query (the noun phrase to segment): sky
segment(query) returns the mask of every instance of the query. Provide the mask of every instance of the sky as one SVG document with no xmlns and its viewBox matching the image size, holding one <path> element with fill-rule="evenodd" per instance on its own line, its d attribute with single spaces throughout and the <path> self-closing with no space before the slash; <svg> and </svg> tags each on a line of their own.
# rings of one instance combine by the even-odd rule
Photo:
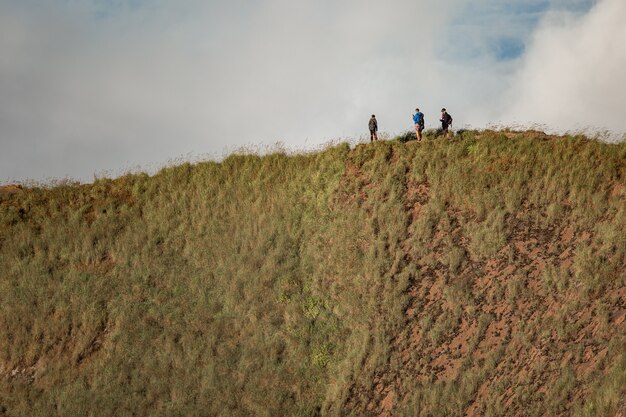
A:
<svg viewBox="0 0 626 417">
<path fill-rule="evenodd" d="M 353 0 L 0 0 L 0 183 L 72 179 L 90 183 L 94 178 L 141 170 L 151 172 L 176 160 L 219 159 L 240 148 L 264 150 L 279 146 L 292 150 L 309 150 L 337 140 L 366 140 L 369 116 L 376 113 L 380 130 L 392 135 L 411 129 L 413 111 L 418 106 L 425 114 L 427 128 L 438 126 L 439 110 L 445 106 L 454 118 L 454 128 L 499 126 L 534 127 L 556 132 L 589 130 L 613 132 L 609 139 L 621 139 L 626 131 L 626 47 L 626 0 L 393 0 L 387 1 Z"/>
</svg>

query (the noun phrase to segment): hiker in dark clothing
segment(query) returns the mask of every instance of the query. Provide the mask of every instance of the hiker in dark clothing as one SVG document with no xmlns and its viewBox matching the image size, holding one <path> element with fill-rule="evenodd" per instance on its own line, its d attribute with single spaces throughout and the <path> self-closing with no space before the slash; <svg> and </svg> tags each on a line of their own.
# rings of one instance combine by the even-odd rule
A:
<svg viewBox="0 0 626 417">
<path fill-rule="evenodd" d="M 368 128 L 369 126 L 370 136 L 370 141 L 378 140 L 377 133 L 378 129 L 377 122 L 375 115 L 372 115 L 369 121 Z"/>
<path fill-rule="evenodd" d="M 445 139 L 449 136 L 449 126 L 452 124 L 453 120 L 450 114 L 448 114 L 445 108 L 442 108 L 441 113 L 442 111 L 440 122 L 441 120 L 442 126 L 442 131 Z"/>
</svg>

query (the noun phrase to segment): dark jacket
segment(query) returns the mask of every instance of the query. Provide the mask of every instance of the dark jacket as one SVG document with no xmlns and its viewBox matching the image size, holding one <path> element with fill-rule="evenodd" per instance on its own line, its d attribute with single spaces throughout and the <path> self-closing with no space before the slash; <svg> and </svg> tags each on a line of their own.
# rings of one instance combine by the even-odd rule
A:
<svg viewBox="0 0 626 417">
<path fill-rule="evenodd" d="M 372 131 L 376 131 L 378 130 L 377 121 L 375 117 L 371 117 L 369 121 L 369 130 Z"/>
<path fill-rule="evenodd" d="M 442 115 L 442 119 L 440 119 L 440 120 L 442 124 L 442 129 L 444 129 L 444 130 L 448 128 L 448 126 L 452 124 L 452 117 L 446 112 L 445 111 Z"/>
</svg>

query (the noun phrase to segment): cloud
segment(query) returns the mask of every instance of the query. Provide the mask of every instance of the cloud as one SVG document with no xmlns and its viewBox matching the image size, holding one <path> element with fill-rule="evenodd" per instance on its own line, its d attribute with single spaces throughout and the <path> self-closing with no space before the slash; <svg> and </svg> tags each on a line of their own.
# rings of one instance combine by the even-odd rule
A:
<svg viewBox="0 0 626 417">
<path fill-rule="evenodd" d="M 292 148 L 313 147 L 332 139 L 365 135 L 369 114 L 376 113 L 382 130 L 395 133 L 411 127 L 411 112 L 417 105 L 426 113 L 427 125 L 436 126 L 438 110 L 445 105 L 455 117 L 455 124 L 479 126 L 498 120 L 546 119 L 558 126 L 561 119 L 546 111 L 529 112 L 541 106 L 532 91 L 543 91 L 558 74 L 558 60 L 551 61 L 543 45 L 552 44 L 554 52 L 573 43 L 563 33 L 588 27 L 593 51 L 607 42 L 592 32 L 614 26 L 615 18 L 600 10 L 610 6 L 615 14 L 625 17 L 618 0 L 603 0 L 589 12 L 590 1 L 514 1 L 505 6 L 498 0 L 443 0 L 433 7 L 427 2 L 400 0 L 394 2 L 313 0 L 297 2 L 282 0 L 181 1 L 107 0 L 14 0 L 0 3 L 0 180 L 69 176 L 90 181 L 94 172 L 119 171 L 137 165 L 150 168 L 184 154 L 206 154 L 215 158 L 240 146 L 281 142 Z M 588 81 L 583 90 L 590 102 L 613 93 L 606 103 L 617 103 L 624 98 L 623 89 L 609 88 L 600 81 Z M 583 53 L 568 71 L 589 75 L 582 63 L 597 55 Z M 621 64 L 606 54 L 601 74 L 613 74 Z M 554 90 L 570 99 L 568 84 L 560 76 Z M 555 64 L 546 74 L 540 70 L 542 59 Z M 604 114 L 592 120 L 604 127 Z M 613 35 L 624 36 L 620 28 L 612 28 Z M 609 18 L 607 25 L 596 22 Z"/>
<path fill-rule="evenodd" d="M 560 130 L 578 130 L 587 128 L 612 130 L 620 137 L 626 130 L 626 119 L 622 116 L 626 98 L 626 49 L 624 45 L 626 30 L 624 23 L 626 16 L 626 2 L 619 0 L 602 0 L 588 14 L 577 16 L 564 12 L 549 13 L 543 18 L 521 63 L 519 71 L 515 72 L 513 85 L 508 95 L 511 105 L 503 115 L 503 119 L 509 121 L 517 120 L 523 123 L 542 123 L 550 128 Z"/>
<path fill-rule="evenodd" d="M 405 88 L 415 76 L 406 66 L 427 66 L 431 41 L 425 36 L 422 41 L 414 34 L 417 27 L 427 35 L 434 31 L 442 11 L 424 16 L 416 4 L 405 0 L 391 7 L 378 2 L 345 1 L 340 4 L 329 1 L 292 2 L 284 0 L 269 0 L 262 3 L 243 1 L 203 3 L 193 1 L 149 4 L 118 2 L 105 7 L 103 2 L 31 2 L 1 6 L 2 54 L 6 58 L 0 70 L 0 119 L 3 153 L 0 178 L 61 177 L 68 175 L 88 180 L 94 171 L 163 162 L 182 154 L 207 152 L 214 155 L 245 144 L 284 142 L 296 148 L 359 132 L 363 114 L 386 107 L 392 99 L 389 90 Z M 395 63 L 399 68 L 383 69 Z M 410 112 L 413 102 L 403 112 Z"/>
</svg>

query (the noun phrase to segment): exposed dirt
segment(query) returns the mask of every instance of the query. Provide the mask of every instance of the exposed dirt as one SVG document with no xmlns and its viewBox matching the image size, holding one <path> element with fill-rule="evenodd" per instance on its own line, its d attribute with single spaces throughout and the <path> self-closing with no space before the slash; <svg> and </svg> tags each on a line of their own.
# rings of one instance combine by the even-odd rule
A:
<svg viewBox="0 0 626 417">
<path fill-rule="evenodd" d="M 0 196 L 6 195 L 10 195 L 22 192 L 24 188 L 20 185 L 7 185 L 5 186 L 0 186 Z"/>
<path fill-rule="evenodd" d="M 610 193 L 611 197 L 617 197 L 626 196 L 626 184 L 616 183 L 613 187 Z"/>
<path fill-rule="evenodd" d="M 402 245 L 407 260 L 417 265 L 421 279 L 414 281 L 408 291 L 411 301 L 406 311 L 406 325 L 394 338 L 389 363 L 402 363 L 401 370 L 392 372 L 383 367 L 378 371 L 374 388 L 354 383 L 347 404 L 352 408 L 359 409 L 360 398 L 367 398 L 369 403 L 362 410 L 383 417 L 395 416 L 409 402 L 412 393 L 406 390 L 406 381 L 428 381 L 444 385 L 461 381 L 464 372 L 486 373 L 463 412 L 470 417 L 483 415 L 489 404 L 497 401 L 506 411 L 507 415 L 524 415 L 523 392 L 547 393 L 562 375 L 562 369 L 572 369 L 577 381 L 584 381 L 603 369 L 608 350 L 597 343 L 609 332 L 626 330 L 626 308 L 624 288 L 615 288 L 594 302 L 579 301 L 583 284 L 575 281 L 572 269 L 578 245 L 589 240 L 592 232 L 566 225 L 559 229 L 555 227 L 540 229 L 530 223 L 512 217 L 508 222 L 507 243 L 496 255 L 486 261 L 466 260 L 458 272 L 451 271 L 448 266 L 414 256 L 410 246 L 410 237 Z M 459 212 L 447 209 L 454 230 L 444 232 L 438 229 L 428 246 L 434 259 L 445 259 L 444 239 L 452 239 L 454 244 L 469 253 L 468 241 L 459 225 Z M 406 204 L 412 222 L 417 221 L 429 199 L 430 189 L 428 183 L 407 183 Z M 556 271 L 567 278 L 569 284 L 560 291 L 554 291 L 554 287 L 565 283 L 549 281 L 550 271 Z M 442 334 L 432 334 L 433 323 L 450 317 L 452 325 L 444 329 Z M 582 387 L 574 389 L 565 409 L 585 396 L 586 391 Z M 452 285 L 468 296 L 467 300 L 455 299 L 445 295 Z M 603 324 L 598 310 L 600 305 L 608 306 L 613 315 Z M 528 328 L 549 328 L 542 334 L 528 333 Z M 623 187 L 615 185 L 611 195 L 622 195 Z M 459 318 L 454 321 L 454 311 L 460 307 L 462 311 Z M 357 170 L 350 166 L 348 175 L 359 175 Z M 471 369 L 472 364 L 481 364 L 482 368 Z"/>
</svg>

